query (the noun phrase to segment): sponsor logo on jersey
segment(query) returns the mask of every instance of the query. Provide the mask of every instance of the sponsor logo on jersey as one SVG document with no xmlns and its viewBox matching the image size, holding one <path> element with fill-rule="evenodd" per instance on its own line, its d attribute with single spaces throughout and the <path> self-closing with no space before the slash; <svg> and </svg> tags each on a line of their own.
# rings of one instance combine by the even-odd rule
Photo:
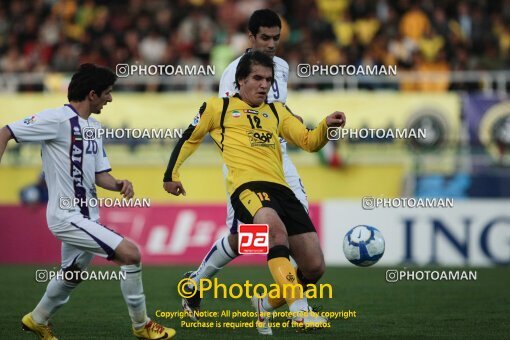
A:
<svg viewBox="0 0 510 340">
<path fill-rule="evenodd" d="M 233 110 L 232 113 L 232 117 L 237 118 L 241 116 L 241 112 L 237 110 Z"/>
<path fill-rule="evenodd" d="M 83 161 L 84 145 L 80 126 L 78 116 L 70 118 L 71 129 L 72 127 L 71 136 L 72 143 L 70 155 L 71 161 L 71 175 L 73 179 L 73 183 L 75 198 L 82 200 L 82 203 L 86 198 L 86 191 L 84 183 Z M 89 217 L 89 212 L 88 207 L 84 204 L 79 204 L 80 211 L 85 217 Z"/>
<path fill-rule="evenodd" d="M 36 119 L 36 116 L 34 115 L 31 116 L 26 118 L 23 121 L 23 122 L 26 126 L 27 124 L 27 126 L 32 124 L 35 123 Z"/>
<path fill-rule="evenodd" d="M 274 149 L 275 147 L 275 143 L 273 139 L 273 134 L 269 132 L 255 131 L 249 131 L 248 134 L 249 139 L 252 147 L 269 147 Z"/>
<path fill-rule="evenodd" d="M 254 114 L 258 114 L 258 111 L 256 110 L 249 109 L 245 109 L 244 111 L 245 113 Z"/>
</svg>

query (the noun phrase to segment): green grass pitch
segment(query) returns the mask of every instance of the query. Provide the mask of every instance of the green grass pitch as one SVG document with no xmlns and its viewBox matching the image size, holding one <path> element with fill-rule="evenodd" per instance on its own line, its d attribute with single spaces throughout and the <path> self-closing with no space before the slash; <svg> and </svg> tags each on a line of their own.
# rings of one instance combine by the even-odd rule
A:
<svg viewBox="0 0 510 340">
<path fill-rule="evenodd" d="M 331 284 L 333 288 L 333 299 L 324 299 L 311 302 L 323 306 L 323 311 L 356 311 L 356 318 L 331 320 L 331 328 L 300 334 L 291 329 L 283 328 L 274 329 L 274 339 L 316 338 L 321 339 L 359 338 L 392 338 L 443 337 L 464 339 L 507 338 L 510 330 L 510 271 L 508 267 L 477 269 L 477 281 L 413 281 L 394 283 L 385 282 L 385 268 L 368 268 L 347 267 L 343 268 L 328 268 L 321 282 Z M 102 282 L 89 281 L 81 284 L 74 292 L 68 304 L 61 308 L 52 321 L 53 329 L 58 337 L 64 339 L 132 339 L 129 318 L 121 295 L 118 281 Z M 186 339 L 220 338 L 225 339 L 260 339 L 255 329 L 228 329 L 222 328 L 202 329 L 182 328 L 180 319 L 163 319 L 155 317 L 156 310 L 169 311 L 180 311 L 180 301 L 175 288 L 183 273 L 192 268 L 188 267 L 153 267 L 145 266 L 143 276 L 149 317 L 163 324 L 177 329 L 177 338 Z M 53 269 L 51 266 L 0 266 L 1 300 L 1 318 L 0 339 L 36 339 L 34 335 L 21 331 L 20 320 L 23 315 L 34 308 L 45 290 L 46 284 L 35 282 L 35 270 L 39 268 Z M 246 280 L 255 283 L 271 283 L 267 267 L 253 267 L 231 266 L 222 271 L 219 277 L 221 284 L 242 283 Z M 215 311 L 229 310 L 252 311 L 248 299 L 214 299 L 207 295 L 201 309 Z M 252 319 L 233 319 L 224 318 L 217 321 L 249 321 Z M 100 266 L 100 270 L 118 270 Z"/>
</svg>

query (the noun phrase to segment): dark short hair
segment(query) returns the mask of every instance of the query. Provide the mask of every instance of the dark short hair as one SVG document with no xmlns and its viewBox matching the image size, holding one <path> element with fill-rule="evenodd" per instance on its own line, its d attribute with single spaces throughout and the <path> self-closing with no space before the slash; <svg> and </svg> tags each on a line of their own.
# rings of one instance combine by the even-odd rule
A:
<svg viewBox="0 0 510 340">
<path fill-rule="evenodd" d="M 113 86 L 117 79 L 117 77 L 113 71 L 108 68 L 95 65 L 91 63 L 85 63 L 80 66 L 77 72 L 73 74 L 71 81 L 68 87 L 68 101 L 83 101 L 89 93 L 92 89 L 98 96 L 110 86 Z"/>
<path fill-rule="evenodd" d="M 259 51 L 249 51 L 242 56 L 237 66 L 235 76 L 235 85 L 236 89 L 240 89 L 239 81 L 248 77 L 252 70 L 252 65 L 259 65 L 271 68 L 272 74 L 271 86 L 274 82 L 274 63 L 271 57 L 264 53 Z"/>
<path fill-rule="evenodd" d="M 278 26 L 281 30 L 281 22 L 280 18 L 277 13 L 269 9 L 256 10 L 256 11 L 252 13 L 251 17 L 249 18 L 248 27 L 249 30 L 255 37 L 259 31 L 260 27 L 273 27 Z"/>
</svg>

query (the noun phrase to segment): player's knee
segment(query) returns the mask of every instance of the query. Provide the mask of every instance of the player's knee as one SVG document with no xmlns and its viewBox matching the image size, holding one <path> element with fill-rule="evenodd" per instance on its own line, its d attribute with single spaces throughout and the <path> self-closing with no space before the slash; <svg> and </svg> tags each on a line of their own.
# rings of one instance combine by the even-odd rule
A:
<svg viewBox="0 0 510 340">
<path fill-rule="evenodd" d="M 259 224 L 264 224 L 273 225 L 282 223 L 277 213 L 274 209 L 267 207 L 261 207 L 256 213 L 254 217 L 254 223 Z"/>
<path fill-rule="evenodd" d="M 321 263 L 314 266 L 313 271 L 311 276 L 313 280 L 318 281 L 324 274 L 325 270 L 325 266 L 324 262 L 321 262 Z"/>
<path fill-rule="evenodd" d="M 317 259 L 310 261 L 305 267 L 301 269 L 302 274 L 305 279 L 305 281 L 310 281 L 310 283 L 314 283 L 318 281 L 323 275 L 325 271 L 325 264 L 323 260 L 321 259 Z"/>
<path fill-rule="evenodd" d="M 273 247 L 278 245 L 282 245 L 287 247 L 288 249 L 289 245 L 288 242 L 287 235 L 285 232 L 275 231 L 269 234 L 269 243 L 270 247 Z"/>
<path fill-rule="evenodd" d="M 137 246 L 135 245 L 134 244 L 132 248 L 129 252 L 126 257 L 125 262 L 126 262 L 125 265 L 132 265 L 139 264 L 141 261 L 141 254 Z"/>
<path fill-rule="evenodd" d="M 116 260 L 122 265 L 133 265 L 141 263 L 141 254 L 139 248 L 133 243 L 124 239 L 121 244 L 116 250 Z"/>
</svg>

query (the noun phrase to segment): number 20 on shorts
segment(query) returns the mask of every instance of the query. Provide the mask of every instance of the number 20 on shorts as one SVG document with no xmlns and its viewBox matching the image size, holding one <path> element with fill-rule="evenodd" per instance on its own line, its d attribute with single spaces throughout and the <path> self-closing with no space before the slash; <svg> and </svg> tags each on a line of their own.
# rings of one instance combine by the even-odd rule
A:
<svg viewBox="0 0 510 340">
<path fill-rule="evenodd" d="M 238 232 L 239 236 L 238 241 L 238 254 L 267 254 L 269 249 L 269 226 L 266 224 L 240 224 L 238 228 Z"/>
</svg>

